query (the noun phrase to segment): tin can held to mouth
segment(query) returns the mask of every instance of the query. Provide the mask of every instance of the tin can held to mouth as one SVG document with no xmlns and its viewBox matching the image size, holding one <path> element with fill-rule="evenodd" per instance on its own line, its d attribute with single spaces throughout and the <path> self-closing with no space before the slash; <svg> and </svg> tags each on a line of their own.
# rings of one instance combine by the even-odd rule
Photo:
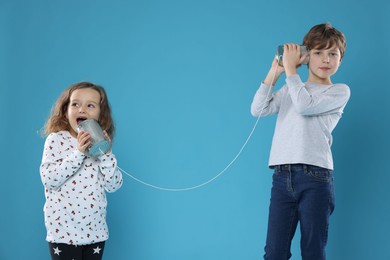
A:
<svg viewBox="0 0 390 260">
<path fill-rule="evenodd" d="M 277 51 L 276 55 L 278 60 L 278 64 L 281 66 L 283 66 L 283 59 L 284 47 L 283 45 L 279 45 Z M 308 54 L 309 51 L 307 47 L 303 45 L 301 45 L 300 48 L 300 57 L 301 57 L 306 54 L 307 54 L 306 58 L 305 59 L 301 64 L 308 64 L 310 58 Z"/>
<path fill-rule="evenodd" d="M 89 156 L 93 157 L 97 157 L 103 154 L 104 154 L 111 149 L 111 144 L 105 137 L 102 129 L 99 124 L 95 119 L 90 118 L 81 122 L 78 126 L 78 131 L 83 130 L 81 131 L 87 132 L 91 135 L 90 142 L 91 140 L 91 145 L 86 151 L 86 155 Z"/>
</svg>

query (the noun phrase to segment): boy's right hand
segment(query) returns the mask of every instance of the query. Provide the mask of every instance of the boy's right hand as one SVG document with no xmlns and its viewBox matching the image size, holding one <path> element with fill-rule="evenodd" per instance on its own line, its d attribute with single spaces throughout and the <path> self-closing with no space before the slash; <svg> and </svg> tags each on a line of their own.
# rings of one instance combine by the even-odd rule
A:
<svg viewBox="0 0 390 260">
<path fill-rule="evenodd" d="M 270 86 L 274 85 L 280 76 L 285 70 L 283 66 L 280 65 L 278 61 L 278 57 L 275 55 L 270 69 L 266 77 L 263 81 L 264 84 Z"/>
<path fill-rule="evenodd" d="M 279 63 L 279 59 L 277 55 L 276 54 L 272 63 L 271 69 L 279 69 L 277 70 L 281 73 L 280 74 L 284 72 L 285 70 L 283 66 Z"/>
</svg>

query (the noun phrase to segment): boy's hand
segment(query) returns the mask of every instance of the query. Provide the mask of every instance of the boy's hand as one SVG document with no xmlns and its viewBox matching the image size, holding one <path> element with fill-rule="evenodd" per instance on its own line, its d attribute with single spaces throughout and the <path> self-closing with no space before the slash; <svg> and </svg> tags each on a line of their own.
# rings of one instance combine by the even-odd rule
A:
<svg viewBox="0 0 390 260">
<path fill-rule="evenodd" d="M 280 74 L 284 72 L 284 70 L 285 70 L 283 66 L 279 64 L 278 56 L 276 54 L 272 63 L 271 69 L 274 69 L 272 70 L 277 69 L 280 73 Z"/>
<path fill-rule="evenodd" d="M 278 61 L 278 57 L 275 55 L 270 69 L 266 77 L 263 82 L 266 85 L 270 86 L 274 85 L 280 76 L 285 70 L 283 66 L 280 65 Z"/>
<path fill-rule="evenodd" d="M 296 68 L 299 67 L 303 59 L 301 61 L 300 45 L 291 43 L 287 43 L 289 44 L 284 44 L 283 63 L 286 72 L 286 76 L 289 76 L 293 74 L 296 74 L 297 72 Z"/>
<path fill-rule="evenodd" d="M 80 131 L 79 132 L 77 136 L 78 143 L 78 147 L 77 147 L 80 152 L 85 153 L 86 149 L 91 145 L 90 137 L 91 137 L 89 133 L 88 132 Z"/>
</svg>

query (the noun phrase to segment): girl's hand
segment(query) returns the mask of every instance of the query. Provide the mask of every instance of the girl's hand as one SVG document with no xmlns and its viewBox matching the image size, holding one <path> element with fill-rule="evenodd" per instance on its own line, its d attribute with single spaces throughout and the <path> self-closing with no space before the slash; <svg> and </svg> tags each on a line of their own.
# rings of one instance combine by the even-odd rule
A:
<svg viewBox="0 0 390 260">
<path fill-rule="evenodd" d="M 78 143 L 78 147 L 77 147 L 80 152 L 85 153 L 86 149 L 91 145 L 90 137 L 91 137 L 89 133 L 88 132 L 80 131 L 77 136 Z"/>
<path fill-rule="evenodd" d="M 112 142 L 110 137 L 107 133 L 106 130 L 103 130 L 103 133 L 106 138 L 111 145 L 112 145 Z M 109 154 L 113 151 L 111 149 L 107 151 L 106 154 Z"/>
<path fill-rule="evenodd" d="M 111 145 L 111 142 L 112 144 L 111 139 L 107 133 L 106 130 L 103 130 L 103 133 L 106 138 L 110 143 Z"/>
</svg>

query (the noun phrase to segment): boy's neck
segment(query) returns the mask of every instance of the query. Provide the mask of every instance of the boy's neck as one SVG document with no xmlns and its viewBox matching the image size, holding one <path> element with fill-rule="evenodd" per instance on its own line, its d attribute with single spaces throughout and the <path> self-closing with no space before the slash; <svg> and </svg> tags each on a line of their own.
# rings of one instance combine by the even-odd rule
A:
<svg viewBox="0 0 390 260">
<path fill-rule="evenodd" d="M 316 84 L 325 85 L 331 85 L 333 84 L 330 77 L 328 78 L 322 78 L 316 77 L 312 75 L 309 75 L 307 82 L 316 83 Z"/>
</svg>

